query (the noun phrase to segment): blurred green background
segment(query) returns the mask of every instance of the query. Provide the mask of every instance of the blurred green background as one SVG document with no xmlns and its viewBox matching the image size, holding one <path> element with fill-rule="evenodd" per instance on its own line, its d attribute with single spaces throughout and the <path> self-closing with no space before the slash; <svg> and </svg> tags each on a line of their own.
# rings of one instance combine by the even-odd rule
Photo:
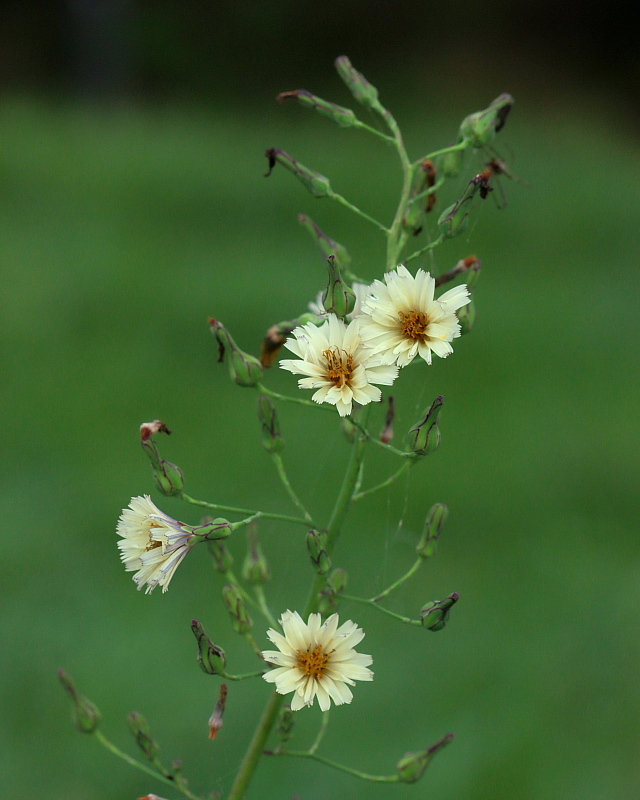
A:
<svg viewBox="0 0 640 800">
<path fill-rule="evenodd" d="M 180 795 L 134 771 L 74 729 L 55 673 L 63 666 L 103 711 L 105 734 L 133 754 L 125 717 L 134 710 L 147 716 L 167 762 L 182 757 L 193 791 L 227 790 L 268 691 L 260 680 L 231 686 L 226 724 L 215 743 L 206 738 L 219 683 L 198 669 L 189 621 L 199 618 L 239 672 L 253 668 L 252 656 L 230 631 L 205 547 L 184 561 L 166 594 L 139 594 L 117 558 L 115 524 L 131 496 L 150 492 L 163 510 L 193 524 L 198 510 L 156 495 L 138 440 L 139 423 L 160 417 L 174 432 L 161 451 L 185 470 L 190 495 L 227 504 L 286 511 L 287 502 L 259 442 L 254 392 L 231 385 L 205 321 L 212 315 L 225 321 L 241 345 L 254 351 L 270 324 L 297 315 L 323 285 L 324 265 L 295 216 L 306 212 L 353 254 L 355 271 L 370 279 L 382 270 L 383 242 L 367 224 L 309 196 L 284 169 L 264 180 L 266 147 L 282 147 L 330 178 L 335 188 L 369 212 L 389 221 L 399 184 L 394 154 L 365 134 L 343 130 L 297 106 L 277 107 L 276 92 L 304 87 L 345 105 L 350 99 L 331 66 L 343 51 L 375 83 L 402 126 L 413 158 L 451 141 L 462 118 L 507 90 L 517 103 L 496 145 L 528 187 L 503 180 L 510 205 L 499 211 L 490 198 L 475 210 L 472 228 L 420 264 L 439 273 L 473 252 L 485 261 L 477 292 L 478 324 L 445 362 L 404 371 L 397 387 L 400 432 L 439 394 L 445 395 L 442 447 L 400 484 L 355 508 L 336 561 L 350 571 L 352 593 L 371 596 L 407 569 L 426 509 L 436 500 L 450 505 L 450 521 L 435 560 L 390 599 L 389 608 L 411 616 L 427 601 L 458 591 L 462 597 L 446 629 L 437 634 L 404 627 L 360 606 L 343 607 L 368 632 L 361 649 L 373 655 L 376 681 L 356 687 L 354 703 L 335 711 L 322 753 L 370 772 L 390 773 L 401 754 L 427 746 L 451 730 L 457 736 L 417 786 L 374 786 L 306 761 L 263 761 L 249 798 L 417 798 L 436 800 L 606 800 L 638 796 L 640 785 L 639 599 L 637 349 L 639 179 L 636 35 L 624 3 L 586 12 L 578 4 L 458 3 L 453 8 L 355 2 L 242 4 L 122 3 L 7 3 L 2 10 L 1 200 L 3 440 L 0 692 L 0 769 L 3 797 L 84 800 Z M 301 495 L 319 515 L 337 488 L 347 448 L 334 418 L 283 406 L 284 457 Z M 269 594 L 275 611 L 301 606 L 309 579 L 300 531 L 266 521 L 260 530 L 274 570 Z M 371 450 L 365 485 L 385 477 L 395 463 L 387 453 Z M 320 717 L 316 709 L 299 714 L 299 746 L 313 736 Z M 274 369 L 268 383 L 277 391 L 294 392 L 293 376 Z M 449 192 L 454 197 L 487 158 L 479 153 Z M 233 553 L 241 560 L 244 540 L 238 536 Z"/>
</svg>

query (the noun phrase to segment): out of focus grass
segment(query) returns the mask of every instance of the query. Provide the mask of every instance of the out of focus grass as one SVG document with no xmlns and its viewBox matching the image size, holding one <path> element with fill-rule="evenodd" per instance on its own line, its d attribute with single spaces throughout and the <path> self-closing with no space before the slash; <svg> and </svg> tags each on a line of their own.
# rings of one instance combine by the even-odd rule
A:
<svg viewBox="0 0 640 800">
<path fill-rule="evenodd" d="M 288 506 L 259 443 L 253 392 L 230 385 L 205 322 L 213 314 L 227 323 L 242 346 L 253 350 L 270 324 L 296 315 L 323 284 L 323 264 L 294 217 L 303 210 L 352 251 L 355 270 L 370 279 L 381 272 L 381 241 L 365 224 L 310 196 L 283 170 L 264 181 L 264 147 L 280 145 L 331 178 L 335 187 L 373 214 L 389 215 L 397 182 L 393 154 L 362 135 L 332 130 L 329 122 L 295 113 L 277 120 L 189 111 L 71 109 L 18 100 L 3 105 L 0 175 L 2 263 L 3 493 L 0 762 L 4 797 L 98 800 L 170 791 L 134 772 L 71 727 L 55 671 L 64 666 L 103 711 L 105 733 L 132 752 L 124 716 L 134 709 L 148 717 L 167 761 L 181 756 L 195 792 L 228 787 L 268 690 L 261 681 L 231 686 L 227 723 L 216 743 L 206 737 L 218 682 L 198 670 L 189 624 L 195 616 L 230 654 L 235 672 L 252 668 L 251 657 L 229 631 L 205 549 L 187 558 L 166 594 L 140 595 L 118 561 L 113 528 L 130 496 L 153 491 L 149 470 L 137 443 L 137 426 L 160 417 L 175 431 L 162 450 L 184 468 L 191 495 L 230 504 L 278 509 Z M 519 107 L 502 135 L 517 157 L 514 168 L 531 186 L 507 185 L 510 206 L 502 212 L 486 201 L 470 234 L 445 244 L 425 266 L 442 271 L 473 251 L 486 265 L 477 293 L 479 324 L 446 362 L 404 371 L 397 392 L 401 430 L 439 393 L 446 397 L 442 447 L 396 489 L 383 492 L 354 513 L 337 561 L 351 572 L 353 594 L 380 590 L 408 566 L 425 510 L 433 501 L 447 502 L 452 514 L 436 560 L 389 602 L 400 613 L 415 614 L 424 602 L 458 590 L 462 598 L 447 629 L 437 634 L 408 630 L 362 607 L 344 607 L 368 631 L 362 650 L 373 654 L 376 682 L 358 687 L 353 705 L 337 710 L 322 752 L 368 771 L 392 772 L 399 755 L 428 745 L 452 729 L 458 736 L 417 787 L 377 787 L 309 763 L 280 760 L 262 765 L 249 797 L 368 798 L 607 800 L 637 793 L 640 645 L 637 459 L 638 154 L 605 116 L 587 121 L 578 108 L 559 124 Z M 334 419 L 283 407 L 287 461 L 301 493 L 319 513 L 338 486 L 346 448 Z M 263 525 L 264 547 L 273 558 L 273 609 L 301 606 L 307 579 L 301 533 L 273 523 Z M 408 108 L 402 116 L 414 155 L 447 142 L 467 107 L 428 123 Z M 366 481 L 381 479 L 394 464 L 386 453 L 372 452 Z M 164 510 L 193 523 L 198 511 L 155 496 Z M 300 739 L 314 735 L 316 710 L 299 714 Z M 268 381 L 278 390 L 295 392 L 292 376 L 274 371 Z"/>
</svg>

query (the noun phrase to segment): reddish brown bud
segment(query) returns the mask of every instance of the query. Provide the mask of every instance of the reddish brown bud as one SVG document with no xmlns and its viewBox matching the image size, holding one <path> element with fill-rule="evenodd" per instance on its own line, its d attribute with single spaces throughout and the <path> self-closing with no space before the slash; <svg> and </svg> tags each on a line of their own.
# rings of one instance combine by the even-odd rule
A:
<svg viewBox="0 0 640 800">
<path fill-rule="evenodd" d="M 223 724 L 224 715 L 228 689 L 226 684 L 222 683 L 220 687 L 219 697 L 215 707 L 214 711 L 209 720 L 209 739 L 215 739 Z"/>
<path fill-rule="evenodd" d="M 145 441 L 151 438 L 155 433 L 162 432 L 168 434 L 172 434 L 165 423 L 159 420 L 155 420 L 151 422 L 143 423 L 140 427 L 141 440 Z"/>
</svg>

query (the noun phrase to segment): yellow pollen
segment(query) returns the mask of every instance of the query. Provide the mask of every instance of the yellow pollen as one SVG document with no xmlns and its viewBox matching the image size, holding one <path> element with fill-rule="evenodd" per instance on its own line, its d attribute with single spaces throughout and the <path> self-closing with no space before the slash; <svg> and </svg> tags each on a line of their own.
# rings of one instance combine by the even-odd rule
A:
<svg viewBox="0 0 640 800">
<path fill-rule="evenodd" d="M 329 659 L 330 653 L 325 652 L 321 646 L 317 646 L 314 650 L 309 650 L 298 653 L 298 668 L 306 675 L 318 679 L 322 678 L 326 669 Z"/>
<path fill-rule="evenodd" d="M 339 388 L 341 388 L 349 383 L 352 378 L 354 367 L 353 358 L 351 354 L 344 351 L 345 359 L 335 346 L 324 351 L 323 354 L 326 360 L 327 370 L 326 378 Z"/>
<path fill-rule="evenodd" d="M 414 340 L 423 341 L 427 338 L 426 334 L 426 330 L 429 324 L 429 318 L 425 313 L 416 311 L 399 312 L 400 326 L 400 330 L 403 336 Z"/>
<path fill-rule="evenodd" d="M 150 539 L 145 549 L 147 552 L 158 547 L 162 547 L 162 543 L 160 541 L 152 540 Z"/>
</svg>

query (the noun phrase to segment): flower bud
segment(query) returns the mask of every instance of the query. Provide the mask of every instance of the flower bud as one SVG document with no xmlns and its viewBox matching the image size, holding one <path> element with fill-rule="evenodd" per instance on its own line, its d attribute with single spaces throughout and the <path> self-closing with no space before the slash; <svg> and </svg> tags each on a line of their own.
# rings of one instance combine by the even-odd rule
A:
<svg viewBox="0 0 640 800">
<path fill-rule="evenodd" d="M 225 543 L 224 540 L 208 540 L 207 542 L 209 550 L 215 561 L 215 569 L 219 572 L 224 574 L 230 570 L 234 562 L 234 560 Z M 203 518 L 203 524 L 212 520 L 211 518 Z"/>
<path fill-rule="evenodd" d="M 174 464 L 164 459 L 160 455 L 153 437 L 154 433 L 163 432 L 168 434 L 172 433 L 163 422 L 158 420 L 148 423 L 144 423 L 140 426 L 141 436 L 141 444 L 152 465 L 154 478 L 159 491 L 168 496 L 180 496 L 184 486 L 184 475 L 181 469 Z"/>
<path fill-rule="evenodd" d="M 159 746 L 152 738 L 149 726 L 145 718 L 140 714 L 136 712 L 132 712 L 128 717 L 128 721 L 131 732 L 138 746 L 149 761 L 154 761 L 159 750 Z"/>
<path fill-rule="evenodd" d="M 198 620 L 192 620 L 191 627 L 197 642 L 198 648 L 198 663 L 204 672 L 211 675 L 224 675 L 226 664 L 226 655 L 224 651 L 210 640 L 206 634 L 202 625 Z"/>
<path fill-rule="evenodd" d="M 223 587 L 222 593 L 223 601 L 232 620 L 234 629 L 241 634 L 245 634 L 251 631 L 253 624 L 248 614 L 245 603 L 239 592 L 238 588 L 233 584 L 229 584 Z"/>
<path fill-rule="evenodd" d="M 342 568 L 336 568 L 328 578 L 324 588 L 321 593 L 322 597 L 319 603 L 319 612 L 324 615 L 335 612 L 337 605 L 337 596 L 346 589 L 348 578 L 347 572 Z"/>
<path fill-rule="evenodd" d="M 423 627 L 434 632 L 442 629 L 447 623 L 451 609 L 459 599 L 459 593 L 455 593 L 440 601 L 432 601 L 423 606 L 420 612 Z"/>
<path fill-rule="evenodd" d="M 445 178 L 456 178 L 460 173 L 464 156 L 464 149 L 460 149 L 445 153 L 442 157 L 440 164 L 440 168 L 441 172 Z M 461 136 L 459 136 L 455 144 L 462 144 L 463 140 Z"/>
<path fill-rule="evenodd" d="M 470 208 L 467 201 L 471 199 L 471 195 L 465 195 L 462 199 L 451 205 L 444 210 L 440 216 L 437 223 L 445 238 L 451 238 L 463 232 L 467 229 L 469 221 L 469 214 Z"/>
<path fill-rule="evenodd" d="M 420 778 L 436 754 L 454 738 L 454 734 L 447 734 L 446 736 L 426 750 L 406 754 L 398 763 L 397 767 L 399 780 L 406 783 L 414 783 Z"/>
<path fill-rule="evenodd" d="M 63 686 L 71 698 L 73 704 L 72 709 L 72 719 L 75 726 L 80 732 L 89 733 L 93 733 L 98 727 L 101 720 L 101 714 L 95 705 L 84 696 L 78 692 L 72 679 L 64 670 L 59 670 L 58 675 Z"/>
<path fill-rule="evenodd" d="M 355 302 L 355 294 L 349 285 L 345 283 L 341 275 L 339 267 L 334 256 L 330 256 L 327 260 L 329 276 L 329 280 L 327 288 L 322 297 L 323 306 L 326 312 L 333 313 L 340 318 L 344 318 L 353 309 Z"/>
<path fill-rule="evenodd" d="M 325 258 L 334 256 L 336 263 L 341 270 L 348 269 L 351 262 L 351 257 L 347 250 L 344 246 L 328 237 L 316 223 L 311 218 L 304 214 L 299 214 L 297 219 L 310 234 Z M 297 324 L 303 324 L 298 321 Z"/>
<path fill-rule="evenodd" d="M 314 530 L 310 530 L 307 534 L 307 545 L 311 560 L 315 566 L 318 574 L 326 574 L 331 566 L 331 560 L 325 548 L 327 537 L 326 533 Z"/>
<path fill-rule="evenodd" d="M 193 535 L 199 537 L 204 541 L 209 541 L 223 539 L 227 538 L 235 529 L 238 523 L 231 523 L 223 518 L 216 518 L 211 521 L 204 523 L 192 529 Z"/>
<path fill-rule="evenodd" d="M 222 683 L 219 692 L 219 697 L 213 712 L 209 720 L 209 739 L 215 739 L 223 724 L 224 719 L 224 715 L 228 690 L 227 684 Z"/>
<path fill-rule="evenodd" d="M 340 126 L 345 128 L 352 127 L 357 124 L 357 119 L 355 114 L 351 109 L 345 108 L 323 99 L 303 89 L 281 93 L 276 97 L 277 101 L 281 103 L 290 98 L 295 99 L 302 105 L 314 109 L 321 114 L 330 118 Z"/>
<path fill-rule="evenodd" d="M 271 400 L 267 395 L 261 394 L 258 399 L 258 415 L 262 431 L 262 443 L 265 449 L 269 452 L 280 452 L 283 448 L 285 443 L 281 433 L 280 427 L 275 408 Z"/>
<path fill-rule="evenodd" d="M 303 165 L 289 154 L 278 148 L 270 148 L 264 152 L 269 161 L 269 169 L 265 176 L 268 177 L 271 173 L 276 163 L 279 163 L 295 175 L 312 195 L 317 198 L 327 197 L 333 194 L 330 184 L 329 179 L 313 170 Z"/>
<path fill-rule="evenodd" d="M 253 585 L 258 584 L 262 584 L 268 581 L 270 577 L 270 572 L 268 564 L 259 543 L 259 535 L 257 523 L 249 523 L 247 528 L 248 548 L 242 568 L 242 577 L 248 583 Z"/>
<path fill-rule="evenodd" d="M 441 438 L 438 423 L 439 417 L 444 399 L 442 395 L 435 399 L 430 407 L 425 413 L 423 419 L 414 426 L 409 432 L 408 436 L 410 449 L 417 455 L 422 456 L 432 453 L 436 450 L 440 443 Z"/>
<path fill-rule="evenodd" d="M 498 97 L 485 109 L 467 116 L 463 121 L 460 127 L 460 136 L 475 148 L 480 148 L 490 144 L 496 133 L 501 130 L 505 123 L 514 101 L 510 94 L 504 93 Z"/>
<path fill-rule="evenodd" d="M 416 548 L 416 552 L 420 557 L 425 558 L 432 556 L 436 552 L 437 542 L 444 526 L 448 515 L 448 509 L 446 505 L 442 503 L 437 503 L 431 507 L 426 517 L 421 538 Z"/>
<path fill-rule="evenodd" d="M 288 705 L 281 708 L 278 729 L 278 733 L 280 741 L 283 744 L 289 740 L 294 726 L 296 716 Z"/>
<path fill-rule="evenodd" d="M 212 332 L 218 341 L 219 353 L 219 363 L 223 361 L 227 350 L 229 351 L 228 365 L 231 378 L 242 387 L 252 387 L 262 379 L 263 370 L 259 360 L 253 356 L 246 353 L 240 349 L 222 323 L 212 318 L 209 322 Z"/>
<path fill-rule="evenodd" d="M 366 80 L 362 74 L 355 70 L 347 56 L 339 56 L 334 62 L 338 73 L 356 100 L 362 104 L 371 108 L 379 106 L 378 99 L 378 92 L 376 88 Z"/>
</svg>

